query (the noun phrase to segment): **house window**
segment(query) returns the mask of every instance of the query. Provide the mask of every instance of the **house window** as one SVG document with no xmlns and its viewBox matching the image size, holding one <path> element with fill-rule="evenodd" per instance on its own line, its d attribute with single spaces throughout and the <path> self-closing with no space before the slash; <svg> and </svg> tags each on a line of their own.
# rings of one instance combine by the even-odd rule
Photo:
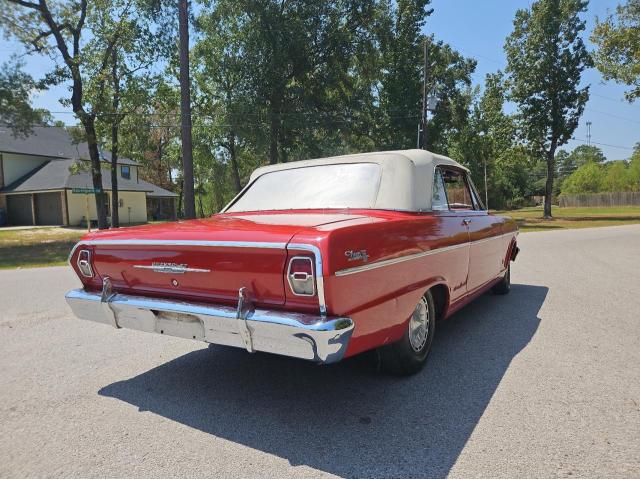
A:
<svg viewBox="0 0 640 479">
<path fill-rule="evenodd" d="M 124 206 L 124 202 L 122 198 L 120 198 L 118 202 L 118 204 L 119 208 L 123 208 Z"/>
<path fill-rule="evenodd" d="M 121 177 L 125 179 L 130 179 L 131 175 L 130 170 L 130 166 L 126 165 L 121 165 Z"/>
</svg>

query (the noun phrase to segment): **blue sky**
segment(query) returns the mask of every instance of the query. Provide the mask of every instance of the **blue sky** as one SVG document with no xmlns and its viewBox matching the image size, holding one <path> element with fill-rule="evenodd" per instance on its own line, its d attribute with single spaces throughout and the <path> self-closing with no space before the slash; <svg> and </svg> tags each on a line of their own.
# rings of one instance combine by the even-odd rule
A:
<svg viewBox="0 0 640 479">
<path fill-rule="evenodd" d="M 528 7 L 531 2 L 527 0 L 431 0 L 434 12 L 427 22 L 425 31 L 452 45 L 464 55 L 476 58 L 478 62 L 477 70 L 473 78 L 476 83 L 482 85 L 486 74 L 504 68 L 506 63 L 502 46 L 507 35 L 511 32 L 513 18 L 517 9 Z M 623 98 L 624 87 L 611 82 L 604 83 L 597 70 L 589 70 L 584 77 L 584 82 L 591 85 L 591 97 L 580 125 L 574 135 L 577 140 L 570 142 L 566 148 L 571 149 L 587 140 L 586 121 L 592 121 L 592 143 L 598 143 L 610 160 L 623 159 L 630 156 L 633 145 L 640 140 L 640 100 L 630 105 Z M 60 97 L 69 97 L 66 88 L 62 86 L 42 93 L 32 99 L 35 105 L 55 112 L 54 117 L 70 124 L 75 123 L 73 115 L 57 101 Z M 586 16 L 588 33 L 592 30 L 596 16 L 603 17 L 616 6 L 618 0 L 592 0 Z M 50 61 L 45 57 L 28 57 L 26 70 L 38 79 L 50 70 Z M 4 60 L 14 53 L 22 52 L 19 44 L 1 39 L 0 44 L 0 59 Z"/>
</svg>

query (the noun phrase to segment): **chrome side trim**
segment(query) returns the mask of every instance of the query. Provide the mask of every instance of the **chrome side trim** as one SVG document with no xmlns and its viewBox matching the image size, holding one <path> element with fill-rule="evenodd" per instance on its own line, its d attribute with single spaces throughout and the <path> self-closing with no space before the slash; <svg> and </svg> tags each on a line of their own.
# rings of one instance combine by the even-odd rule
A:
<svg viewBox="0 0 640 479">
<path fill-rule="evenodd" d="M 395 258 L 380 261 L 356 267 L 341 270 L 336 272 L 334 276 L 344 276 L 380 268 L 428 256 L 439 253 L 450 251 L 464 247 L 468 247 L 470 243 L 466 242 L 460 244 L 436 249 Z"/>
<path fill-rule="evenodd" d="M 326 317 L 327 311 L 324 288 L 324 279 L 322 257 L 320 249 L 317 246 L 309 244 L 293 243 L 289 243 L 286 248 L 313 252 L 315 261 L 316 279 L 316 284 L 321 316 Z"/>
<path fill-rule="evenodd" d="M 96 245 L 119 246 L 135 245 L 138 246 L 187 246 L 213 247 L 261 248 L 274 249 L 286 249 L 286 243 L 266 242 L 250 242 L 228 241 L 211 241 L 189 240 L 138 240 L 134 239 L 130 240 L 93 240 L 81 241 L 73 247 L 69 255 L 69 261 L 70 261 L 76 249 L 82 245 Z"/>
<path fill-rule="evenodd" d="M 478 244 L 497 239 L 501 239 L 507 236 L 514 236 L 513 232 L 509 233 L 471 242 L 467 242 L 459 244 L 427 251 L 376 262 L 351 268 L 340 270 L 335 272 L 335 276 L 344 276 L 358 273 L 409 261 L 440 253 L 448 252 L 454 250 L 464 247 L 469 247 L 473 245 Z"/>
</svg>

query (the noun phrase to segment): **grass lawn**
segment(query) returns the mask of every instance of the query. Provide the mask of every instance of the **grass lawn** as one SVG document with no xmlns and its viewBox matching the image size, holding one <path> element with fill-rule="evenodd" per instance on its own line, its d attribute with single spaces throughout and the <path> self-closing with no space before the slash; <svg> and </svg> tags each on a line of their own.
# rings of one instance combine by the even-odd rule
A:
<svg viewBox="0 0 640 479">
<path fill-rule="evenodd" d="M 44 228 L 0 230 L 0 269 L 62 265 L 66 264 L 67 258 L 72 247 L 87 230 L 81 229 L 72 229 L 56 227 L 42 227 Z"/>
<path fill-rule="evenodd" d="M 515 218 L 522 232 L 531 231 L 546 231 L 558 229 L 584 228 L 633 224 L 640 224 L 640 207 L 633 206 L 625 207 L 597 208 L 561 208 L 553 206 L 552 210 L 553 220 L 542 220 L 543 211 L 541 207 L 525 208 L 518 210 L 496 212 Z"/>
</svg>

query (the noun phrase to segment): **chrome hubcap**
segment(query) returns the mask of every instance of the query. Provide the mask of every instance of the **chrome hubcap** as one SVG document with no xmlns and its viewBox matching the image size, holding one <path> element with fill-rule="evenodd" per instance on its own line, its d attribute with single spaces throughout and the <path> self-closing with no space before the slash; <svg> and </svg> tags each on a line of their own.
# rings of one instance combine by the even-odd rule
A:
<svg viewBox="0 0 640 479">
<path fill-rule="evenodd" d="M 413 351 L 420 352 L 426 343 L 427 342 L 429 327 L 429 308 L 426 300 L 424 296 L 416 306 L 409 322 L 409 340 Z"/>
</svg>

